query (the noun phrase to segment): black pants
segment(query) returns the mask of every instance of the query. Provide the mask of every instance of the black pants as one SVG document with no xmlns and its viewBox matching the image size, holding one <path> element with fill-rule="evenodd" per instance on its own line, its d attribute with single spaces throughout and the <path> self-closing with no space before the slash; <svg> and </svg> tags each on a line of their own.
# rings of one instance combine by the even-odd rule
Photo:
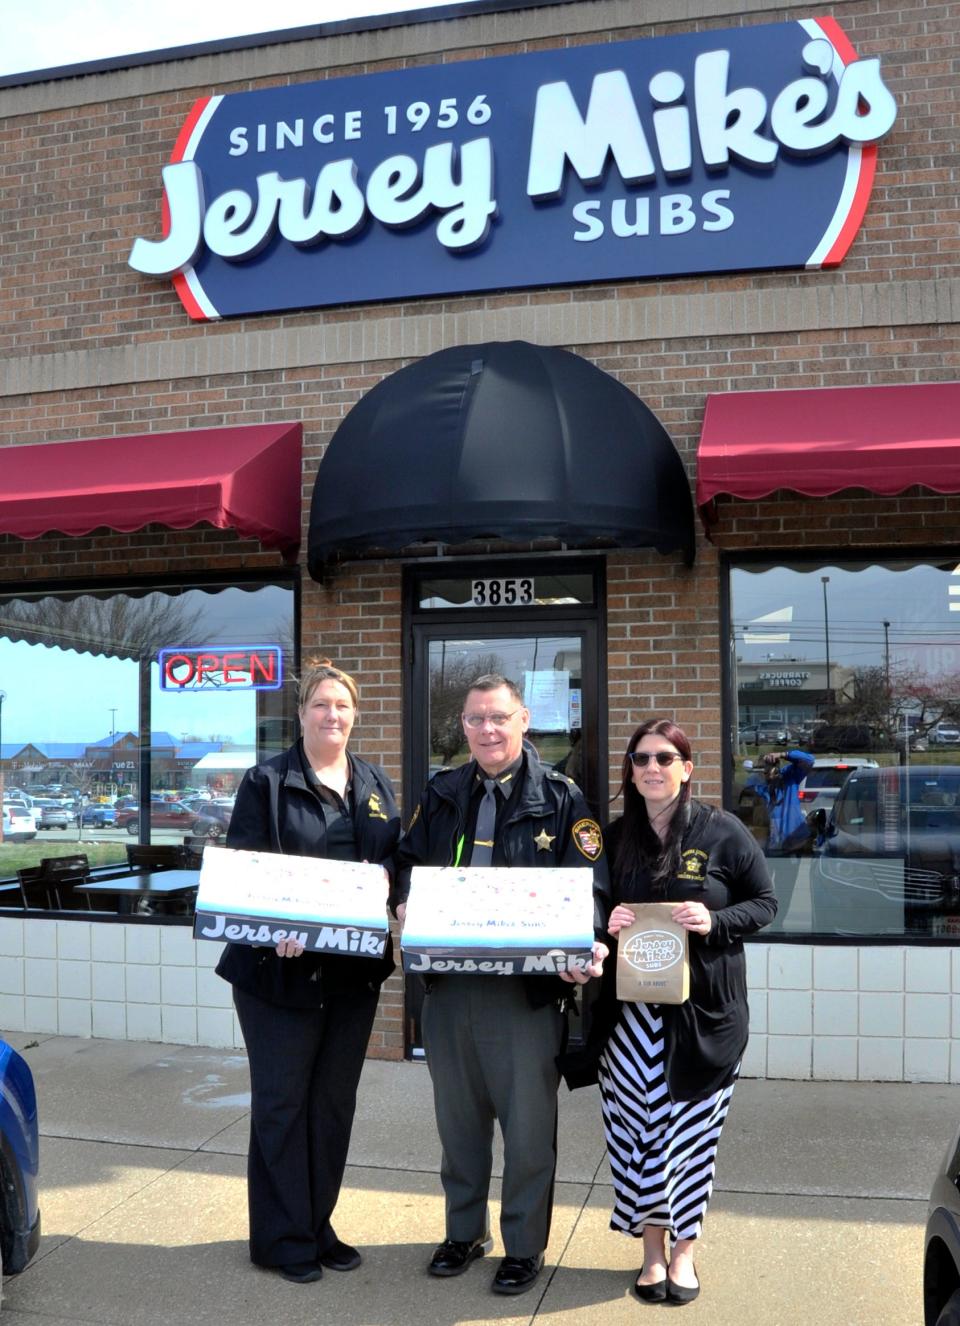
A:
<svg viewBox="0 0 960 1326">
<path fill-rule="evenodd" d="M 248 1163 L 249 1243 L 251 1260 L 265 1267 L 315 1261 L 337 1241 L 331 1222 L 343 1178 L 355 1109 L 357 1088 L 380 991 L 365 988 L 330 991 L 320 1009 L 284 1008 L 234 988 L 234 1000 L 246 1045 L 251 1077 L 251 1130 Z"/>
<path fill-rule="evenodd" d="M 433 1085 L 436 1117 L 442 1148 L 441 1178 L 446 1200 L 446 1238 L 463 1241 L 484 1237 L 489 1228 L 487 1200 L 491 1177 L 494 1120 L 500 1124 L 504 1145 L 500 1230 L 507 1256 L 530 1257 L 545 1251 L 550 1233 L 556 1160 L 558 1070 L 555 1063 L 562 1041 L 563 1020 L 557 1006 L 530 1007 L 522 979 L 512 977 L 453 975 L 440 978 L 425 997 L 422 1018 L 424 1044 Z"/>
</svg>

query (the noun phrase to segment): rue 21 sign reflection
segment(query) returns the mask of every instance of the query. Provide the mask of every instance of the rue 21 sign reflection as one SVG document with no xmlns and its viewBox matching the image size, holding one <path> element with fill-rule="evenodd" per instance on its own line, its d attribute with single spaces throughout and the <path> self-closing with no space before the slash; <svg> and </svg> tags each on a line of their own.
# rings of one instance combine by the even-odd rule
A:
<svg viewBox="0 0 960 1326">
<path fill-rule="evenodd" d="M 897 109 L 875 58 L 860 60 L 837 22 L 826 18 L 486 59 L 202 98 L 193 106 L 164 173 L 164 238 L 138 237 L 128 261 L 141 274 L 172 278 L 185 307 L 196 319 L 453 292 L 722 271 L 835 265 L 843 259 L 861 222 L 871 190 L 877 142 L 893 125 Z"/>
</svg>

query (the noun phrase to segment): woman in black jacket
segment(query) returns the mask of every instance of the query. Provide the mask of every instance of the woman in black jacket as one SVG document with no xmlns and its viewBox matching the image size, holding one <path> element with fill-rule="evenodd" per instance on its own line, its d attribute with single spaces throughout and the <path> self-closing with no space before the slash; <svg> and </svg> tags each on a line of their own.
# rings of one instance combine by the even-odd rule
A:
<svg viewBox="0 0 960 1326">
<path fill-rule="evenodd" d="M 295 940 L 284 940 L 275 948 L 228 945 L 216 971 L 231 984 L 248 1055 L 252 1090 L 248 1183 L 251 1260 L 299 1284 L 317 1280 L 325 1268 L 347 1272 L 361 1263 L 359 1251 L 338 1239 L 331 1223 L 345 1168 L 359 1079 L 382 984 L 394 967 L 389 943 L 382 959 L 308 953 Z M 401 826 L 391 782 L 383 770 L 346 751 L 359 702 L 355 680 L 325 659 L 309 665 L 300 682 L 301 740 L 283 754 L 247 771 L 239 789 L 226 840 L 227 847 L 376 863 L 390 860 Z"/>
<path fill-rule="evenodd" d="M 671 720 L 649 720 L 633 733 L 623 765 L 624 814 L 605 834 L 612 867 L 614 905 L 608 924 L 612 937 L 635 919 L 628 904 L 655 901 L 676 902 L 672 918 L 689 932 L 690 998 L 680 1006 L 617 1002 L 614 960 L 607 962 L 586 1051 L 571 1053 L 562 1068 L 571 1087 L 598 1080 L 616 1201 L 610 1227 L 643 1239 L 644 1263 L 633 1288 L 641 1301 L 690 1303 L 700 1291 L 692 1256 L 712 1190 L 717 1145 L 747 1040 L 748 1016 L 743 938 L 772 921 L 777 901 L 757 842 L 736 818 L 690 798 L 691 748 L 685 733 Z"/>
</svg>

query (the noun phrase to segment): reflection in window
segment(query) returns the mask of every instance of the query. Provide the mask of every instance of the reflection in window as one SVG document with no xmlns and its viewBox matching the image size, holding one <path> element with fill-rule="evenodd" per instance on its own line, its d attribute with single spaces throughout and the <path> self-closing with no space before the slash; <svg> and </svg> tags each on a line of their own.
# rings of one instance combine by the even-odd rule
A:
<svg viewBox="0 0 960 1326">
<path fill-rule="evenodd" d="M 791 933 L 863 936 L 955 936 L 960 933 L 960 617 L 960 564 L 952 560 L 739 565 L 731 570 L 731 619 L 728 715 L 734 770 L 731 807 L 765 848 L 781 903 L 775 928 Z M 780 818 L 793 823 L 788 837 L 781 831 Z"/>
<path fill-rule="evenodd" d="M 225 835 L 238 782 L 250 764 L 279 752 L 294 738 L 294 705 L 291 687 L 252 689 L 243 662 L 251 646 L 271 646 L 284 673 L 292 671 L 293 591 L 287 583 L 248 586 L 166 587 L 147 592 L 113 591 L 24 595 L 0 600 L 0 769 L 5 807 L 0 878 L 13 880 L 18 870 L 38 870 L 42 863 L 78 856 L 76 877 L 51 889 L 31 885 L 30 906 L 64 907 L 69 882 L 70 906 L 132 911 L 130 897 L 86 892 L 82 873 L 127 865 L 130 846 L 150 843 L 167 863 L 196 861 L 204 843 Z M 163 649 L 204 649 L 205 669 L 183 686 L 163 686 L 157 660 Z M 23 900 L 9 890 L 0 903 L 14 905 Z"/>
<path fill-rule="evenodd" d="M 461 721 L 464 699 L 472 681 L 483 674 L 505 675 L 519 687 L 531 718 L 527 737 L 542 761 L 576 779 L 582 776 L 581 760 L 582 664 L 579 637 L 541 636 L 475 640 L 431 640 L 429 644 L 429 721 L 431 774 L 441 767 L 466 763 L 470 757 Z"/>
</svg>

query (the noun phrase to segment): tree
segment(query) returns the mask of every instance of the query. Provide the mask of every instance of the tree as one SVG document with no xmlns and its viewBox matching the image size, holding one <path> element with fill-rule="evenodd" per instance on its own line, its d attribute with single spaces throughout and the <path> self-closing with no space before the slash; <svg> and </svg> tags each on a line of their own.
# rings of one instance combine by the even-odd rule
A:
<svg viewBox="0 0 960 1326">
<path fill-rule="evenodd" d="M 822 715 L 830 726 L 857 726 L 869 728 L 877 745 L 888 748 L 903 744 L 907 733 L 911 742 L 926 740 L 939 722 L 960 722 L 960 676 L 929 677 L 915 668 L 900 666 L 891 669 L 889 675 L 883 666 L 868 666 L 854 669 L 853 696 L 831 707 Z"/>
<path fill-rule="evenodd" d="M 202 607 L 189 608 L 184 598 L 163 592 L 155 592 L 140 598 L 115 593 L 105 598 L 83 595 L 66 598 L 51 595 L 38 599 L 16 599 L 0 605 L 0 633 L 10 639 L 111 657 L 149 660 L 155 658 L 160 648 L 194 639 L 202 621 Z"/>
<path fill-rule="evenodd" d="M 502 659 L 493 653 L 469 658 L 456 657 L 452 659 L 442 658 L 437 666 L 431 668 L 429 691 L 431 751 L 441 755 L 444 763 L 448 763 L 463 749 L 465 742 L 461 720 L 463 701 L 471 682 L 484 674 L 501 672 L 503 667 Z"/>
</svg>

